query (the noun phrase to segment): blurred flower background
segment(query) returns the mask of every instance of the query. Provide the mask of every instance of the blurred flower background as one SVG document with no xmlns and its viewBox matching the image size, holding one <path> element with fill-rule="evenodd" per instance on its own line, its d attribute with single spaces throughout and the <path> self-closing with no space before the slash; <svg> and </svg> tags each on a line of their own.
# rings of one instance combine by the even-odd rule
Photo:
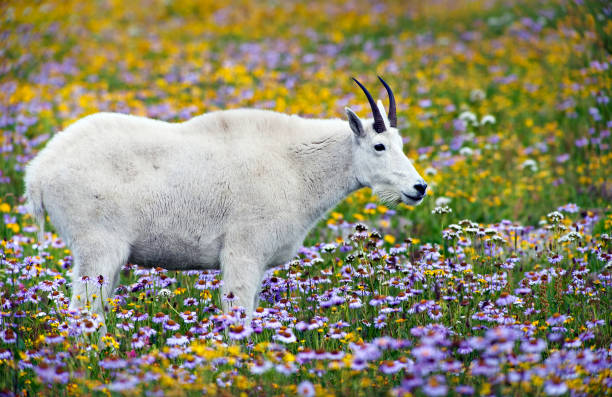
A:
<svg viewBox="0 0 612 397">
<path fill-rule="evenodd" d="M 2 266 L 0 270 L 0 394 L 202 394 L 288 395 L 373 394 L 418 395 L 475 394 L 592 395 L 609 392 L 612 385 L 611 275 L 612 192 L 611 167 L 612 8 L 607 1 L 308 1 L 210 1 L 206 0 L 72 1 L 2 1 L 0 21 L 0 197 Z M 71 252 L 52 230 L 41 245 L 35 242 L 35 226 L 23 207 L 23 168 L 51 137 L 82 116 L 100 111 L 116 111 L 178 122 L 217 108 L 256 107 L 312 117 L 343 117 L 345 105 L 368 117 L 367 101 L 349 78 L 355 75 L 387 103 L 375 76 L 380 73 L 396 92 L 400 128 L 407 153 L 432 187 L 422 206 L 389 208 L 379 204 L 366 188 L 350 196 L 312 231 L 295 261 L 272 271 L 265 281 L 256 318 L 246 325 L 239 308 L 229 315 L 220 313 L 219 276 L 216 272 L 171 272 L 126 266 L 116 297 L 101 297 L 109 307 L 104 319 L 69 312 Z M 98 345 L 96 333 L 101 321 L 106 323 L 110 334 Z"/>
</svg>

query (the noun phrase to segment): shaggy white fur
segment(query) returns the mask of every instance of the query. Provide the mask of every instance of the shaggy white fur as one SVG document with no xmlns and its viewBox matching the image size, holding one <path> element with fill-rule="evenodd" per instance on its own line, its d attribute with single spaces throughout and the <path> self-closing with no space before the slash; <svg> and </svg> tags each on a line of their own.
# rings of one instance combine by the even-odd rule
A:
<svg viewBox="0 0 612 397">
<path fill-rule="evenodd" d="M 403 152 L 401 136 L 388 124 L 385 133 L 375 133 L 371 118 L 363 121 L 347 108 L 348 122 L 337 119 L 307 119 L 269 111 L 239 109 L 208 113 L 182 123 L 170 123 L 115 113 L 99 113 L 85 117 L 55 136 L 28 166 L 25 178 L 28 206 L 43 230 L 45 212 L 74 253 L 73 294 L 70 308 L 81 308 L 88 299 L 82 277 L 104 277 L 103 299 L 109 298 L 117 285 L 120 268 L 127 262 L 170 269 L 221 269 L 223 273 L 223 294 L 232 293 L 251 316 L 262 277 L 266 268 L 284 263 L 293 257 L 308 231 L 324 213 L 353 191 L 368 185 L 389 202 L 415 204 L 422 199 L 423 181 Z M 91 305 L 94 311 L 102 313 L 99 299 Z M 100 294 L 98 288 L 88 287 L 87 292 Z"/>
</svg>

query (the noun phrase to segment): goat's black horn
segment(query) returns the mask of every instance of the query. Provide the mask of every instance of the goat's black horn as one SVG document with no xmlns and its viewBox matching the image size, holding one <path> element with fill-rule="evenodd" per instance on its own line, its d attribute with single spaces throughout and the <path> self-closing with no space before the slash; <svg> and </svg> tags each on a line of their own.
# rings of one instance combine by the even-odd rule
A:
<svg viewBox="0 0 612 397">
<path fill-rule="evenodd" d="M 383 77 L 378 76 L 379 79 L 386 89 L 389 97 L 389 106 L 388 117 L 390 124 L 391 127 L 397 128 L 396 104 L 395 100 L 394 95 L 390 87 L 382 78 Z"/>
<path fill-rule="evenodd" d="M 383 118 L 374 100 L 371 95 L 368 91 L 357 79 L 353 78 L 353 79 L 360 87 L 364 92 L 368 100 L 371 107 L 374 119 L 374 125 L 373 123 L 374 130 L 378 133 L 383 133 L 386 129 Z"/>
</svg>

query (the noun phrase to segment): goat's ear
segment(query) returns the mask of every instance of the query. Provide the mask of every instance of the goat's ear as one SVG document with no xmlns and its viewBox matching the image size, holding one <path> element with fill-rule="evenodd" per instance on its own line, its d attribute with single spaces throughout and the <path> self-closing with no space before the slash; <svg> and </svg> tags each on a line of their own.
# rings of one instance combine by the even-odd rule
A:
<svg viewBox="0 0 612 397">
<path fill-rule="evenodd" d="M 360 119 L 350 108 L 346 107 L 345 106 L 345 111 L 347 115 L 350 127 L 356 136 L 361 137 L 365 136 L 365 131 L 363 127 L 363 125 Z"/>
</svg>

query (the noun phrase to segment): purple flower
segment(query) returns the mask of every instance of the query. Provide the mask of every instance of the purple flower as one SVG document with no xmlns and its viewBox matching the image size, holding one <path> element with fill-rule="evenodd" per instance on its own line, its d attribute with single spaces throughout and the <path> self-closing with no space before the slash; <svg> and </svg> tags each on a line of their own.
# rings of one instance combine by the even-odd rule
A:
<svg viewBox="0 0 612 397">
<path fill-rule="evenodd" d="M 252 332 L 252 328 L 248 326 L 239 325 L 237 326 L 230 326 L 229 333 L 229 337 L 234 340 L 241 340 L 248 337 Z"/>
<path fill-rule="evenodd" d="M 562 324 L 566 321 L 568 317 L 559 313 L 555 313 L 555 314 L 547 319 L 547 323 L 552 326 Z"/>
<path fill-rule="evenodd" d="M 15 343 L 17 339 L 17 335 L 13 330 L 9 328 L 10 329 L 1 330 L 0 333 L 0 338 L 4 343 L 11 344 Z"/>
<path fill-rule="evenodd" d="M 267 371 L 271 368 L 272 368 L 272 363 L 268 361 L 264 361 L 260 359 L 257 359 L 253 364 L 250 369 L 251 373 L 258 375 L 263 373 Z"/>
<path fill-rule="evenodd" d="M 457 350 L 458 353 L 463 355 L 471 353 L 473 350 L 473 349 L 469 344 L 468 342 L 464 340 L 463 342 L 462 340 Z"/>
<path fill-rule="evenodd" d="M 547 347 L 545 340 L 532 338 L 530 339 L 522 342 L 521 346 L 521 350 L 526 353 L 539 353 L 546 349 Z"/>
<path fill-rule="evenodd" d="M 64 384 L 68 382 L 70 375 L 64 367 L 52 367 L 42 361 L 36 369 L 36 374 L 46 383 L 60 383 Z"/>
<path fill-rule="evenodd" d="M 462 395 L 470 395 L 474 394 L 474 387 L 473 387 L 469 385 L 457 385 L 455 388 L 455 392 Z"/>
<path fill-rule="evenodd" d="M 444 377 L 440 375 L 436 375 L 429 378 L 427 382 L 422 388 L 423 392 L 428 396 L 443 396 L 447 394 L 448 388 Z"/>
<path fill-rule="evenodd" d="M 555 376 L 550 380 L 546 381 L 544 385 L 544 390 L 547 395 L 555 396 L 564 394 L 567 392 L 568 388 L 564 381 L 560 377 Z"/>
<path fill-rule="evenodd" d="M 189 311 L 186 311 L 179 314 L 182 319 L 186 324 L 195 323 L 197 320 L 197 313 Z"/>
<path fill-rule="evenodd" d="M 415 358 L 417 362 L 422 361 L 437 361 L 444 358 L 444 354 L 440 350 L 433 346 L 427 345 L 421 345 L 412 350 L 412 353 Z"/>
<path fill-rule="evenodd" d="M 420 386 L 424 383 L 422 378 L 418 377 L 413 374 L 407 374 L 404 378 L 401 383 L 402 388 L 406 389 L 411 390 Z"/>
<path fill-rule="evenodd" d="M 299 396 L 304 397 L 313 397 L 315 394 L 315 389 L 312 383 L 306 380 L 303 380 L 297 387 L 297 392 Z"/>
<path fill-rule="evenodd" d="M 350 367 L 354 370 L 360 371 L 368 367 L 368 362 L 362 358 L 356 357 L 352 360 Z"/>
<path fill-rule="evenodd" d="M 380 371 L 386 374 L 392 374 L 397 372 L 403 368 L 403 365 L 397 361 L 389 360 L 387 360 L 383 362 L 379 368 Z"/>
<path fill-rule="evenodd" d="M 597 320 L 591 320 L 586 322 L 587 326 L 589 329 L 597 327 L 605 324 L 604 320 L 599 319 Z"/>
<path fill-rule="evenodd" d="M 155 314 L 152 319 L 153 323 L 163 323 L 170 319 L 170 317 L 166 314 L 159 312 Z"/>
<path fill-rule="evenodd" d="M 500 296 L 496 301 L 496 305 L 499 306 L 507 306 L 513 304 L 517 299 L 517 297 L 509 294 L 506 292 L 502 292 Z"/>
<path fill-rule="evenodd" d="M 167 339 L 166 343 L 170 346 L 180 346 L 185 345 L 189 343 L 189 338 L 184 335 L 176 334 Z"/>
<path fill-rule="evenodd" d="M 180 329 L 180 325 L 174 321 L 170 319 L 168 319 L 163 323 L 163 327 L 165 330 L 176 331 L 179 329 Z"/>
<path fill-rule="evenodd" d="M 11 360 L 13 357 L 11 350 L 0 348 L 0 360 Z"/>
<path fill-rule="evenodd" d="M 278 341 L 284 343 L 288 344 L 296 342 L 296 338 L 292 331 L 288 328 L 282 327 L 281 329 L 277 330 L 277 332 L 274 336 L 273 338 Z"/>
<path fill-rule="evenodd" d="M 586 146 L 588 143 L 588 138 L 582 138 L 575 141 L 575 146 L 580 148 Z"/>
<path fill-rule="evenodd" d="M 100 367 L 101 367 L 108 370 L 115 370 L 122 369 L 126 367 L 127 367 L 127 361 L 123 359 L 116 357 L 110 357 L 103 360 L 99 363 Z"/>
<path fill-rule="evenodd" d="M 472 376 L 477 376 L 482 375 L 488 377 L 492 376 L 498 373 L 499 369 L 498 365 L 497 360 L 493 359 L 485 359 L 487 360 L 481 358 L 476 361 L 472 362 L 470 367 Z"/>
</svg>

